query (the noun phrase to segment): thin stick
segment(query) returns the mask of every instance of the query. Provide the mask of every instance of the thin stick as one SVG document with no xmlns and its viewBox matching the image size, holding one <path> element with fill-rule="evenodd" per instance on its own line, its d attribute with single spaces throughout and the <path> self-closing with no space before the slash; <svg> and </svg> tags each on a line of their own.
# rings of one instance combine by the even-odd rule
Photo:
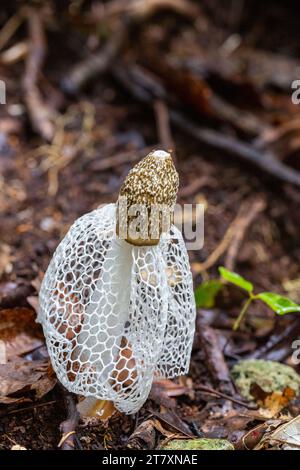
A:
<svg viewBox="0 0 300 470">
<path fill-rule="evenodd" d="M 219 244 L 215 249 L 204 262 L 197 265 L 197 271 L 198 273 L 202 272 L 211 268 L 226 251 L 235 235 L 237 226 L 240 224 L 240 220 L 243 218 L 246 208 L 248 211 L 248 201 L 243 204 L 240 208 L 236 217 L 229 226 L 223 238 Z"/>
<path fill-rule="evenodd" d="M 0 418 L 10 415 L 28 411 L 52 405 L 53 404 L 59 403 L 61 400 L 52 400 L 52 401 L 36 404 L 26 407 L 14 409 L 2 414 L 0 414 Z"/>
<path fill-rule="evenodd" d="M 215 384 L 217 384 L 219 389 L 224 393 L 232 395 L 234 391 L 227 363 L 226 363 L 223 352 L 220 347 L 218 340 L 217 334 L 214 329 L 207 324 L 203 315 L 201 309 L 198 313 L 196 324 L 197 335 L 199 339 L 201 347 L 205 355 L 206 362 L 206 366 Z"/>
<path fill-rule="evenodd" d="M 236 259 L 242 245 L 246 233 L 252 223 L 260 212 L 261 212 L 265 209 L 266 205 L 265 201 L 259 198 L 252 203 L 249 208 L 245 213 L 237 222 L 235 226 L 235 232 L 232 240 L 229 246 L 225 262 L 225 266 L 229 271 L 234 269 Z"/>
<path fill-rule="evenodd" d="M 102 171 L 114 168 L 124 164 L 134 162 L 138 160 L 153 150 L 153 148 L 159 148 L 160 144 L 152 145 L 139 150 L 124 152 L 119 153 L 110 157 L 104 158 L 100 160 L 94 161 L 90 164 L 89 163 L 89 168 L 95 171 Z"/>
<path fill-rule="evenodd" d="M 26 41 L 20 41 L 8 49 L 7 49 L 0 54 L 0 63 L 4 65 L 11 65 L 17 62 L 22 59 L 27 55 L 28 51 L 28 45 Z"/>
<path fill-rule="evenodd" d="M 208 387 L 200 385 L 196 385 L 194 386 L 195 390 L 202 391 L 206 393 L 215 395 L 221 398 L 227 399 L 228 400 L 232 402 L 247 408 L 247 409 L 254 410 L 258 409 L 258 407 L 257 406 L 253 406 L 247 403 L 237 399 L 224 393 L 217 391 L 219 390 L 212 389 Z"/>
<path fill-rule="evenodd" d="M 244 162 L 246 162 L 258 168 L 267 174 L 285 183 L 289 183 L 299 188 L 300 186 L 300 172 L 296 171 L 279 161 L 271 151 L 265 152 L 259 150 L 259 149 L 233 137 L 224 135 L 220 132 L 211 129 L 198 126 L 182 113 L 175 110 L 170 109 L 170 119 L 173 124 L 197 140 L 213 148 L 230 154 Z M 169 100 L 166 91 L 154 80 L 147 77 L 147 86 L 143 86 L 142 78 L 143 74 L 135 67 L 130 67 L 129 71 L 119 64 L 113 67 L 112 72 L 114 76 L 132 95 L 136 99 L 151 106 L 154 98 Z"/>
<path fill-rule="evenodd" d="M 94 54 L 90 56 L 85 60 L 75 65 L 75 66 L 69 75 L 61 82 L 62 89 L 68 93 L 73 94 L 77 93 L 82 88 L 91 80 L 95 77 L 100 75 L 106 72 L 120 51 L 127 37 L 127 29 L 124 23 L 113 35 L 98 54 Z"/>
<path fill-rule="evenodd" d="M 9 19 L 6 23 L 2 28 L 0 32 L 0 50 L 2 50 L 17 30 L 24 20 L 24 18 L 19 12 L 10 17 Z"/>
<path fill-rule="evenodd" d="M 169 113 L 168 108 L 164 101 L 158 100 L 154 102 L 154 108 L 156 116 L 157 128 L 159 140 L 162 144 L 163 148 L 167 151 L 171 151 L 173 159 L 176 164 L 175 145 L 172 136 L 170 126 L 169 117 Z"/>
<path fill-rule="evenodd" d="M 224 135 L 217 131 L 206 128 L 202 128 L 197 126 L 184 116 L 176 111 L 170 112 L 170 117 L 173 122 L 184 131 L 198 140 L 214 148 L 230 153 L 241 160 L 249 163 L 264 171 L 267 174 L 274 177 L 279 180 L 300 187 L 300 173 L 277 160 L 274 154 L 270 152 L 263 152 L 239 140 L 229 136 Z"/>
<path fill-rule="evenodd" d="M 179 189 L 179 196 L 182 198 L 187 198 L 192 196 L 205 186 L 214 187 L 216 186 L 216 182 L 213 178 L 206 175 L 204 175 L 194 180 L 189 184 Z"/>
<path fill-rule="evenodd" d="M 33 128 L 37 132 L 47 141 L 51 141 L 54 133 L 54 127 L 51 121 L 52 113 L 45 103 L 37 85 L 39 74 L 43 64 L 46 52 L 46 40 L 44 32 L 43 22 L 41 16 L 42 12 L 34 8 L 28 8 L 27 16 L 29 35 L 29 51 L 26 62 L 25 73 L 23 81 L 24 99 Z"/>
</svg>

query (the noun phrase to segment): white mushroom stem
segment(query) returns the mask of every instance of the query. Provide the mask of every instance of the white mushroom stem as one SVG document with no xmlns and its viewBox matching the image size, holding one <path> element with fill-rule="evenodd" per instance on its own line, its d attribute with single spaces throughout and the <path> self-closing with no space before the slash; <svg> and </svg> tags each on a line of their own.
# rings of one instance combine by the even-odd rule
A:
<svg viewBox="0 0 300 470">
<path fill-rule="evenodd" d="M 130 296 L 130 284 L 132 264 L 131 248 L 124 240 L 114 239 L 106 255 L 101 274 L 86 310 L 83 325 L 83 331 L 85 324 L 91 325 L 91 316 L 97 313 L 97 318 L 100 323 L 101 329 L 96 337 L 87 337 L 84 332 L 79 335 L 79 344 L 84 343 L 85 347 L 97 354 L 99 358 L 99 363 L 95 365 L 97 371 L 105 373 L 106 377 L 109 373 L 108 365 L 113 368 L 111 352 L 104 349 L 107 326 L 110 330 L 110 335 L 116 338 L 115 347 L 113 353 L 116 357 L 120 345 L 125 324 L 128 319 Z"/>
<path fill-rule="evenodd" d="M 103 379 L 106 379 L 115 366 L 119 355 L 121 342 L 125 324 L 128 319 L 130 298 L 130 284 L 132 264 L 132 254 L 130 245 L 122 240 L 114 239 L 106 255 L 101 274 L 86 310 L 82 329 L 83 331 L 79 336 L 78 343 L 98 355 L 99 360 L 94 366 L 96 373 L 103 374 Z M 84 415 L 91 416 L 105 417 L 105 409 L 107 406 L 104 400 L 99 400 L 94 398 L 88 397 L 80 403 L 79 411 Z M 89 336 L 84 327 L 87 324 L 89 328 L 91 324 L 91 316 L 97 313 L 97 320 L 100 324 L 101 328 L 96 336 Z M 105 340 L 107 327 L 110 327 L 110 334 L 116 338 L 114 348 L 110 350 L 105 349 Z"/>
</svg>

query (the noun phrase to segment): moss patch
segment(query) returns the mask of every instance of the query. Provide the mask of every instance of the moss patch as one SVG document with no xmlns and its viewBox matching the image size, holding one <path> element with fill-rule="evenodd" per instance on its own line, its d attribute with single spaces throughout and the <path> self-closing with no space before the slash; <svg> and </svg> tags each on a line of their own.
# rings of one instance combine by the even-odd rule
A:
<svg viewBox="0 0 300 470">
<path fill-rule="evenodd" d="M 274 361 L 254 360 L 246 360 L 238 363 L 234 366 L 231 372 L 234 380 L 241 395 L 249 400 L 253 399 L 250 393 L 251 384 L 255 383 L 261 387 L 266 392 L 272 392 L 276 391 L 281 392 L 287 387 L 289 387 L 295 391 L 296 395 L 298 395 L 300 390 L 300 377 L 292 367 Z"/>
<path fill-rule="evenodd" d="M 228 441 L 224 439 L 215 439 L 200 438 L 196 439 L 187 439 L 189 440 L 181 439 L 176 439 L 168 442 L 160 448 L 167 450 L 234 450 L 233 445 Z"/>
</svg>

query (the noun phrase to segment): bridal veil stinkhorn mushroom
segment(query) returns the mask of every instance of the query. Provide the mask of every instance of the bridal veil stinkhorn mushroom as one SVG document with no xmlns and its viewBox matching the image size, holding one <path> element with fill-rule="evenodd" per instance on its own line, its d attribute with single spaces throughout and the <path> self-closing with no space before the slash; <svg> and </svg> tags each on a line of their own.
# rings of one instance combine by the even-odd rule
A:
<svg viewBox="0 0 300 470">
<path fill-rule="evenodd" d="M 72 226 L 56 250 L 44 277 L 40 293 L 40 308 L 38 319 L 42 324 L 52 365 L 61 383 L 70 391 L 91 399 L 112 401 L 117 409 L 128 414 L 137 412 L 147 399 L 154 378 L 173 378 L 188 372 L 194 331 L 195 308 L 192 279 L 187 252 L 181 233 L 171 221 L 178 191 L 178 176 L 170 154 L 163 151 L 153 151 L 132 168 L 122 186 L 117 203 L 103 206 L 79 218 Z M 137 228 L 132 210 L 135 206 L 144 208 L 141 227 Z M 157 205 L 163 207 L 158 217 L 152 217 Z M 136 228 L 137 236 L 133 234 L 132 225 Z"/>
</svg>

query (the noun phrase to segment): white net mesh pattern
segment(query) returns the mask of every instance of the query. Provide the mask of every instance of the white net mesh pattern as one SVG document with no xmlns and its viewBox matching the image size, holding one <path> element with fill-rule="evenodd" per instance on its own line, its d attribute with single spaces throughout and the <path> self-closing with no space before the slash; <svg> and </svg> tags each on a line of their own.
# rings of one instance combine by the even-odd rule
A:
<svg viewBox="0 0 300 470">
<path fill-rule="evenodd" d="M 113 401 L 117 408 L 126 413 L 134 413 L 141 407 L 148 397 L 154 377 L 174 377 L 188 372 L 194 330 L 195 310 L 192 281 L 186 249 L 180 233 L 174 226 L 169 237 L 162 238 L 159 245 L 151 247 L 135 247 L 115 237 L 116 204 L 109 204 L 82 217 L 76 221 L 58 247 L 44 277 L 40 294 L 40 309 L 38 320 L 42 323 L 52 364 L 59 380 L 69 390 L 78 394 Z"/>
</svg>

